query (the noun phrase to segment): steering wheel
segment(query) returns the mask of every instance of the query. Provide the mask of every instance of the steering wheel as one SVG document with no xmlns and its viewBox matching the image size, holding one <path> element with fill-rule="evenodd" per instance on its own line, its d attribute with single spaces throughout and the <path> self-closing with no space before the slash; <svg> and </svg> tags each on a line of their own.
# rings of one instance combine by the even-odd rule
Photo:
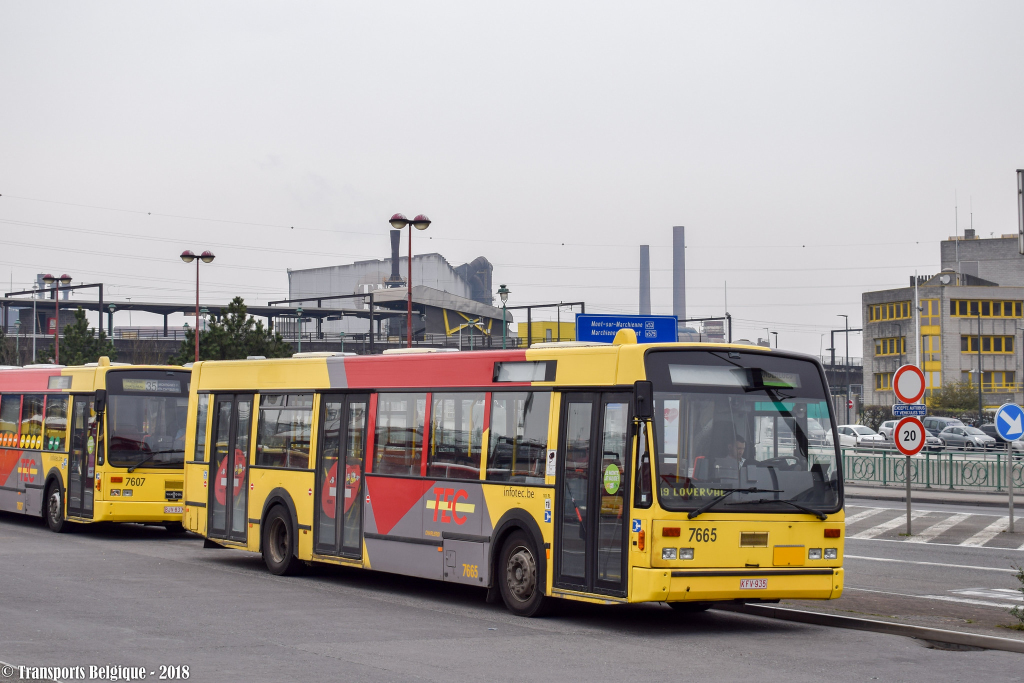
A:
<svg viewBox="0 0 1024 683">
<path fill-rule="evenodd" d="M 797 459 L 793 456 L 780 456 L 756 462 L 758 466 L 771 466 L 783 471 L 794 471 L 798 469 L 799 465 Z"/>
</svg>

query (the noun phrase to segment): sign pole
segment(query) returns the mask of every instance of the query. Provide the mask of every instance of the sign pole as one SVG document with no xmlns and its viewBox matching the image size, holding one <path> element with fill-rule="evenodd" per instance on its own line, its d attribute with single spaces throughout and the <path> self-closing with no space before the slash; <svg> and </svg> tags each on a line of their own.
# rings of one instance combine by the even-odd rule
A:
<svg viewBox="0 0 1024 683">
<path fill-rule="evenodd" d="M 912 456 L 907 455 L 905 462 L 906 498 L 906 533 L 908 537 L 912 535 L 911 495 L 911 460 Z"/>
<path fill-rule="evenodd" d="M 1013 455 L 1012 442 L 1007 442 L 1007 478 L 1008 490 L 1009 518 L 1008 533 L 1014 533 L 1014 501 L 1013 478 Z"/>
</svg>

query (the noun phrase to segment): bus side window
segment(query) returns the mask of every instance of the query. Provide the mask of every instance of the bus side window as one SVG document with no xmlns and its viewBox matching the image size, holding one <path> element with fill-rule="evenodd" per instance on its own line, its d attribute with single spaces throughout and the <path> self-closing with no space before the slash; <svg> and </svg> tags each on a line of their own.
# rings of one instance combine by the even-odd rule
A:
<svg viewBox="0 0 1024 683">
<path fill-rule="evenodd" d="M 418 477 L 421 473 L 420 462 L 422 451 L 427 393 L 379 393 L 378 397 L 375 442 L 375 448 L 373 472 L 379 474 L 410 475 Z"/>
<path fill-rule="evenodd" d="M 486 479 L 490 481 L 506 481 L 530 484 L 544 484 L 551 394 L 547 392 L 493 392 L 492 397 Z"/>
<path fill-rule="evenodd" d="M 21 418 L 21 434 L 24 439 L 23 448 L 36 449 L 42 448 L 42 432 L 44 396 L 38 395 L 25 395 L 22 405 Z"/>
<path fill-rule="evenodd" d="M 0 400 L 0 445 L 7 447 L 15 447 L 18 433 L 20 415 L 21 395 L 4 395 Z"/>
<path fill-rule="evenodd" d="M 66 451 L 66 439 L 68 422 L 67 418 L 68 406 L 68 395 L 49 395 L 46 400 L 43 449 L 47 450 Z"/>
<path fill-rule="evenodd" d="M 640 422 L 637 434 L 637 478 L 634 490 L 634 507 L 641 508 L 649 508 L 653 500 L 651 481 L 650 453 L 648 447 L 648 422 Z"/>
<path fill-rule="evenodd" d="M 198 396 L 197 408 L 196 433 L 194 455 L 194 460 L 198 462 L 205 462 L 206 448 L 206 438 L 207 420 L 210 394 L 202 394 Z"/>
</svg>

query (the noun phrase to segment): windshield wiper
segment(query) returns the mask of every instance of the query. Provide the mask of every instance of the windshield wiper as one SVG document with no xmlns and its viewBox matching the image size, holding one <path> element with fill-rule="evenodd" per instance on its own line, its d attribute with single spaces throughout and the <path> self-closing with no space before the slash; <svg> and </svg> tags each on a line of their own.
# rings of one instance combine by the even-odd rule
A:
<svg viewBox="0 0 1024 683">
<path fill-rule="evenodd" d="M 146 458 L 127 469 L 128 473 L 134 472 L 135 469 L 152 460 L 155 455 L 170 453 L 175 453 L 179 452 L 184 453 L 183 449 L 167 449 L 152 452 Z"/>
<path fill-rule="evenodd" d="M 698 508 L 688 513 L 688 519 L 692 519 L 702 514 L 719 503 L 724 500 L 733 493 L 741 492 L 748 493 L 768 493 L 783 492 L 779 490 L 760 489 L 756 487 L 750 487 L 748 488 L 741 488 L 727 489 L 724 493 Z"/>
<path fill-rule="evenodd" d="M 734 503 L 730 503 L 730 505 L 756 504 L 779 503 L 784 503 L 790 505 L 807 514 L 812 515 L 823 521 L 827 519 L 827 514 L 814 510 L 794 501 L 785 499 L 759 499 L 754 501 L 746 501 Z"/>
</svg>

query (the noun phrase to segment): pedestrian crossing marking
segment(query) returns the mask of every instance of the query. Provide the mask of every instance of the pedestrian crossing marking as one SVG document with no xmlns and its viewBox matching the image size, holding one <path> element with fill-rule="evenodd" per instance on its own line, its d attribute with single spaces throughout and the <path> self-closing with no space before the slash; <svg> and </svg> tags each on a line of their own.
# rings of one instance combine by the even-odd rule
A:
<svg viewBox="0 0 1024 683">
<path fill-rule="evenodd" d="M 978 547 L 991 540 L 1008 527 L 1008 516 L 996 520 L 980 531 L 959 545 L 965 546 Z"/>
<path fill-rule="evenodd" d="M 887 508 L 867 508 L 866 510 L 852 515 L 845 518 L 845 523 L 848 525 L 852 524 L 879 513 L 885 510 Z"/>
<path fill-rule="evenodd" d="M 920 533 L 908 538 L 908 542 L 921 543 L 926 543 L 972 516 L 968 513 L 960 513 L 952 515 L 946 519 L 936 522 Z"/>
<path fill-rule="evenodd" d="M 906 523 L 906 519 L 904 515 L 900 515 L 894 519 L 889 520 L 850 537 L 856 539 L 871 539 Z M 929 514 L 931 511 L 923 510 L 914 510 L 911 514 L 912 520 Z"/>
</svg>

